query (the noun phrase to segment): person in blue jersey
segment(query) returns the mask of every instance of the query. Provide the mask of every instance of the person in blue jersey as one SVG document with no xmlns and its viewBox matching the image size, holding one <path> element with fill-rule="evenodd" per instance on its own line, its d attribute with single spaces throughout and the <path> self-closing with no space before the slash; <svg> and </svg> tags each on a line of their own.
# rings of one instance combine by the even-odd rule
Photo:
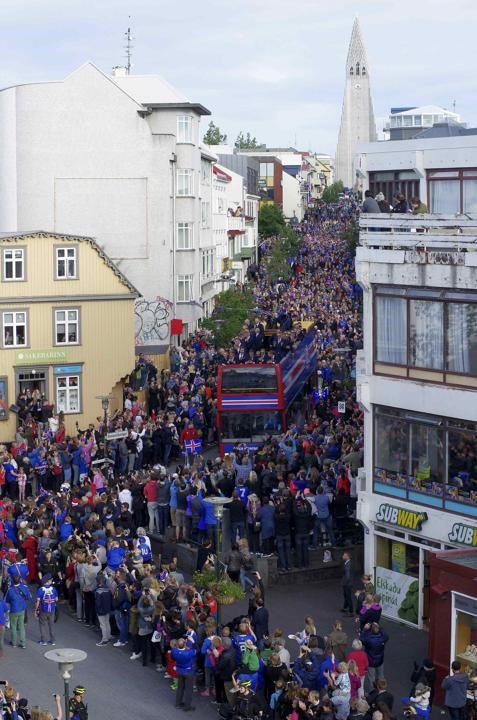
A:
<svg viewBox="0 0 477 720">
<path fill-rule="evenodd" d="M 171 655 L 176 665 L 176 670 L 178 677 L 178 684 L 176 692 L 175 706 L 182 709 L 187 712 L 195 710 L 195 707 L 191 705 L 192 699 L 195 669 L 195 660 L 197 653 L 196 649 L 187 646 L 186 641 L 182 638 L 178 638 L 176 645 L 171 651 Z"/>
<path fill-rule="evenodd" d="M 142 527 L 137 528 L 137 539 L 135 543 L 136 548 L 140 551 L 143 563 L 152 563 L 152 554 L 151 543 L 149 538 L 146 533 L 145 529 Z"/>
<path fill-rule="evenodd" d="M 253 644 L 255 643 L 256 639 L 255 635 L 252 630 L 248 619 L 244 618 L 239 625 L 237 633 L 233 635 L 232 642 L 236 652 L 236 659 L 238 664 L 240 664 L 242 660 L 242 656 L 246 649 L 246 644 L 248 640 Z"/>
<path fill-rule="evenodd" d="M 39 644 L 44 645 L 56 645 L 53 631 L 53 626 L 55 615 L 56 605 L 58 601 L 58 594 L 56 589 L 53 584 L 53 577 L 48 573 L 42 578 L 42 583 L 37 591 L 36 598 L 36 608 L 35 613 L 39 620 L 40 634 Z M 49 638 L 47 641 L 47 633 Z"/>
</svg>

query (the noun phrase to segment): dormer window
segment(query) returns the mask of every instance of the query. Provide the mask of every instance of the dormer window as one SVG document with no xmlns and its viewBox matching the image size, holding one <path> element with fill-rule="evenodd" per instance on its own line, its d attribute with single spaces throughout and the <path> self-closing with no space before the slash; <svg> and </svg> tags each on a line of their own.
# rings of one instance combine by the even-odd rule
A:
<svg viewBox="0 0 477 720">
<path fill-rule="evenodd" d="M 362 68 L 361 74 L 363 75 L 361 76 L 364 76 L 366 75 L 366 69 L 364 65 Z"/>
<path fill-rule="evenodd" d="M 356 75 L 359 76 L 360 72 L 360 64 L 358 61 L 356 64 Z"/>
<path fill-rule="evenodd" d="M 353 76 L 354 74 L 354 69 L 352 65 L 350 68 L 350 75 Z"/>
</svg>

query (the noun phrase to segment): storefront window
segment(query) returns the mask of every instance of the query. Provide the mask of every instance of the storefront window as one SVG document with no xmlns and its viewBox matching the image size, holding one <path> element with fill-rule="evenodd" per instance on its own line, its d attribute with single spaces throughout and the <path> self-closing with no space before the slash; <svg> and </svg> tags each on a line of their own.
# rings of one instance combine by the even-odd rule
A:
<svg viewBox="0 0 477 720">
<path fill-rule="evenodd" d="M 407 432 L 407 425 L 404 419 L 397 417 L 382 415 L 377 410 L 375 418 L 375 483 L 381 483 L 385 485 L 391 485 L 397 488 L 402 488 L 404 497 L 407 483 L 407 449 L 408 445 Z"/>
<path fill-rule="evenodd" d="M 424 493 L 439 497 L 443 496 L 443 479 L 444 455 L 441 428 L 419 424 L 411 424 L 411 466 L 409 488 L 413 488 L 417 492 Z"/>
<path fill-rule="evenodd" d="M 475 432 L 461 432 L 453 429 L 448 432 L 448 478 L 446 486 L 446 503 L 460 503 L 475 506 L 477 502 L 477 437 Z"/>
<path fill-rule="evenodd" d="M 402 542 L 398 540 L 376 536 L 376 591 L 381 597 L 383 615 L 415 625 L 419 625 L 419 604 L 420 600 L 419 585 L 419 547 Z"/>
<path fill-rule="evenodd" d="M 452 658 L 460 661 L 462 665 L 462 670 L 472 677 L 476 675 L 477 667 L 477 601 L 473 598 L 461 595 L 454 594 L 455 628 L 453 642 L 453 654 Z"/>
</svg>

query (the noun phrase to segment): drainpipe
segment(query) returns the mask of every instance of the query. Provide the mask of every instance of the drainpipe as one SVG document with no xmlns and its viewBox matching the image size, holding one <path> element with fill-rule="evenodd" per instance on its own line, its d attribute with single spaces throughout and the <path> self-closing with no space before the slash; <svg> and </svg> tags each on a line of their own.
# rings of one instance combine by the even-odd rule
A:
<svg viewBox="0 0 477 720">
<path fill-rule="evenodd" d="M 177 157 L 175 153 L 172 153 L 170 164 L 172 177 L 172 295 L 173 315 L 173 319 L 176 319 L 176 306 L 177 302 L 176 293 L 176 251 L 177 241 L 176 204 L 176 169 Z M 172 336 L 170 333 L 170 344 L 172 348 Z"/>
</svg>

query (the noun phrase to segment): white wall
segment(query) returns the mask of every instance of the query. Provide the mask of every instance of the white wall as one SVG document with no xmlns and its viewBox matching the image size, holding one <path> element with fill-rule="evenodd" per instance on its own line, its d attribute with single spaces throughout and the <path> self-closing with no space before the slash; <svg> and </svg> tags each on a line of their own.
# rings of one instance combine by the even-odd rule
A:
<svg viewBox="0 0 477 720">
<path fill-rule="evenodd" d="M 295 215 L 300 221 L 303 217 L 303 207 L 301 199 L 300 187 L 300 183 L 298 179 L 290 175 L 284 171 L 282 177 L 283 203 L 283 213 L 286 218 L 291 218 Z"/>
</svg>

